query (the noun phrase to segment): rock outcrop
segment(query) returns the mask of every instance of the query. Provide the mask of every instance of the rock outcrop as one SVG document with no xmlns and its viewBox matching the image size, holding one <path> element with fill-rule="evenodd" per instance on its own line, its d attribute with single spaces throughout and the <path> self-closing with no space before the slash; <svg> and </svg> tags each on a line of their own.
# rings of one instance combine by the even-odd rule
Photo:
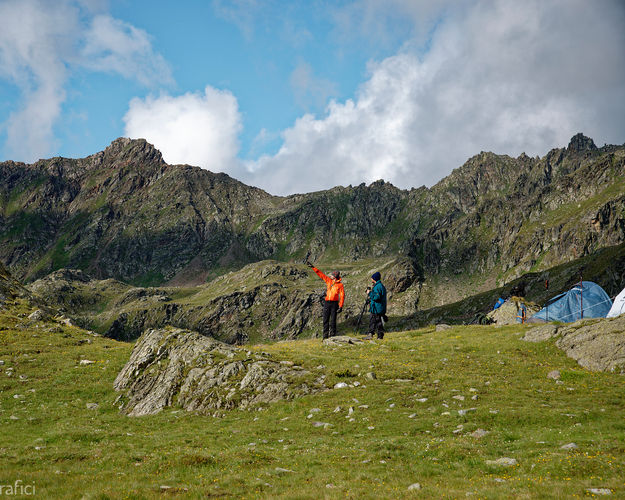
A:
<svg viewBox="0 0 625 500">
<path fill-rule="evenodd" d="M 542 341 L 552 338 L 556 338 L 556 346 L 563 350 L 569 357 L 574 359 L 583 367 L 593 371 L 607 371 L 625 373 L 625 314 L 615 318 L 605 319 L 589 319 L 562 326 L 550 324 L 537 326 L 529 330 L 523 339 L 527 341 Z"/>
<path fill-rule="evenodd" d="M 173 328 L 147 330 L 135 345 L 130 359 L 115 380 L 114 388 L 122 393 L 118 399 L 121 410 L 131 416 L 138 416 L 156 413 L 167 407 L 174 406 L 204 414 L 219 414 L 225 410 L 236 409 L 249 409 L 282 400 L 287 400 L 326 389 L 323 379 L 298 366 L 272 359 L 269 355 L 254 353 L 228 345 L 188 330 Z"/>
</svg>

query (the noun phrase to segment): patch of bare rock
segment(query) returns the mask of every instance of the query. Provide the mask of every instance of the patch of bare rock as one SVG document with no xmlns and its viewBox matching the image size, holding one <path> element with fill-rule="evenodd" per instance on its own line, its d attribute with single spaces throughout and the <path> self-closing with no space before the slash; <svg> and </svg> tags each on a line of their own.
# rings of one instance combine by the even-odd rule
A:
<svg viewBox="0 0 625 500">
<path fill-rule="evenodd" d="M 583 367 L 593 371 L 605 371 L 625 373 L 625 314 L 616 318 L 583 320 L 573 323 L 564 325 L 544 324 L 528 330 L 522 340 L 537 342 L 547 340 L 551 338 L 556 338 L 556 346 L 563 350 L 569 357 L 574 359 Z"/>
<path fill-rule="evenodd" d="M 247 409 L 263 404 L 292 399 L 303 395 L 326 390 L 323 379 L 298 366 L 285 364 L 263 353 L 252 353 L 184 329 L 168 327 L 146 331 L 137 342 L 128 362 L 118 375 L 114 383 L 115 390 L 121 392 L 118 402 L 121 410 L 130 416 L 138 416 L 156 413 L 169 406 L 177 405 L 187 410 L 207 414 L 215 414 L 222 410 L 239 408 Z"/>
</svg>

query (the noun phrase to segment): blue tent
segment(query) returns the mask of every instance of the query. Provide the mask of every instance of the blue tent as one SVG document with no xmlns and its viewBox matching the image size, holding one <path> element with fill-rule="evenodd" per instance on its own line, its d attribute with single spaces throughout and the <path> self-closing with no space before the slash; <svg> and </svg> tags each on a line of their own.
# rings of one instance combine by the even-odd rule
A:
<svg viewBox="0 0 625 500">
<path fill-rule="evenodd" d="M 568 291 L 553 298 L 548 303 L 548 305 L 532 316 L 531 321 L 550 321 L 573 322 L 583 318 L 592 318 L 605 317 L 610 310 L 612 303 L 609 297 L 601 287 L 593 282 L 583 281 L 581 288 L 579 283 Z"/>
</svg>

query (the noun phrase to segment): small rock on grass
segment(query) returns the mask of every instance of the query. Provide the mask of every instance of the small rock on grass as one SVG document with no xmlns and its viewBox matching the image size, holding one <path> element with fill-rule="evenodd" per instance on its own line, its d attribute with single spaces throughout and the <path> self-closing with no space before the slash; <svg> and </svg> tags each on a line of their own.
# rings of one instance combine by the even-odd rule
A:
<svg viewBox="0 0 625 500">
<path fill-rule="evenodd" d="M 547 378 L 555 380 L 559 380 L 561 378 L 561 374 L 559 370 L 552 370 L 547 374 Z"/>
<path fill-rule="evenodd" d="M 94 361 L 85 359 L 81 359 L 79 364 L 82 365 L 90 365 L 95 363 Z"/>
<path fill-rule="evenodd" d="M 505 466 L 505 467 L 517 465 L 518 463 L 516 459 L 507 457 L 503 457 L 496 460 L 486 460 L 486 464 L 488 465 Z"/>
<path fill-rule="evenodd" d="M 572 442 L 564 445 L 560 447 L 560 449 L 565 450 L 574 450 L 579 448 L 577 444 Z"/>
<path fill-rule="evenodd" d="M 97 403 L 87 403 L 86 406 L 87 409 L 95 409 L 99 408 L 99 404 Z"/>
<path fill-rule="evenodd" d="M 590 494 L 597 495 L 610 495 L 612 494 L 612 490 L 605 488 L 589 488 L 585 490 Z"/>
<path fill-rule="evenodd" d="M 408 487 L 408 491 L 414 491 L 421 490 L 421 487 L 420 483 L 413 483 Z"/>
<path fill-rule="evenodd" d="M 344 382 L 340 382 L 334 385 L 334 389 L 348 388 L 348 384 Z"/>
<path fill-rule="evenodd" d="M 281 473 L 291 473 L 295 472 L 295 471 L 288 469 L 280 467 L 276 467 L 275 470 L 276 472 Z"/>
<path fill-rule="evenodd" d="M 472 438 L 480 439 L 485 436 L 489 434 L 489 432 L 483 429 L 478 429 L 476 430 L 470 434 Z"/>
</svg>

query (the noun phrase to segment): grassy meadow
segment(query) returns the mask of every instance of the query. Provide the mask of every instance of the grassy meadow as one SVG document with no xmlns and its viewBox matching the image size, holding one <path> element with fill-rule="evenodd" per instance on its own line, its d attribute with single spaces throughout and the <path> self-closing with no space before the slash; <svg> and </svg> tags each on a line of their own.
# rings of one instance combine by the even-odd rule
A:
<svg viewBox="0 0 625 500">
<path fill-rule="evenodd" d="M 317 339 L 248 346 L 326 374 L 328 387 L 345 381 L 346 387 L 252 411 L 226 411 L 220 418 L 195 415 L 173 408 L 153 416 L 130 418 L 118 412 L 112 382 L 131 354 L 132 344 L 91 336 L 77 328 L 42 322 L 28 325 L 25 307 L 0 311 L 0 482 L 0 497 L 18 480 L 34 487 L 36 497 L 88 499 L 197 498 L 581 498 L 594 496 L 590 489 L 610 490 L 611 498 L 625 498 L 625 377 L 617 374 L 587 372 L 548 342 L 534 344 L 520 341 L 524 327 L 460 326 L 439 332 L 430 328 L 388 334 L 385 339 L 354 346 L 326 347 Z M 505 457 L 517 461 L 509 466 L 488 463 Z M 562 373 L 558 383 L 546 375 L 555 368 Z"/>
</svg>

